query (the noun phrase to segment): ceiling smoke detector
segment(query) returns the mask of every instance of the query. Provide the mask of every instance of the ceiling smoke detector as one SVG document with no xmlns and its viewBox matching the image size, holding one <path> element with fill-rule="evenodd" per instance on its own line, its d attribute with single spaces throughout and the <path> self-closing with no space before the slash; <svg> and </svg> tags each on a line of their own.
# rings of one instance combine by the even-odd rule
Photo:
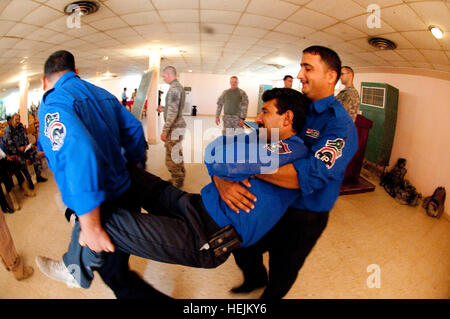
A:
<svg viewBox="0 0 450 319">
<path fill-rule="evenodd" d="M 85 1 L 75 1 L 65 6 L 64 11 L 65 15 L 69 15 L 73 14 L 79 7 L 80 13 L 80 14 L 84 16 L 92 14 L 99 10 L 100 6 L 98 2 L 96 1 L 87 0 Z"/>
<path fill-rule="evenodd" d="M 373 37 L 368 39 L 368 43 L 372 46 L 378 49 L 383 50 L 393 50 L 397 48 L 396 44 L 392 41 L 385 38 L 375 37 Z"/>
</svg>

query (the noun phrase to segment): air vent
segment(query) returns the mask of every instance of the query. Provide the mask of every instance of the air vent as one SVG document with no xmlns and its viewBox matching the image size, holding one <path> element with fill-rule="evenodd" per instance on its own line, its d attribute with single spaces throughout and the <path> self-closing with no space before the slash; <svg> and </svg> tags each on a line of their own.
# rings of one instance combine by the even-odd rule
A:
<svg viewBox="0 0 450 319">
<path fill-rule="evenodd" d="M 100 6 L 97 1 L 75 1 L 65 6 L 64 11 L 65 15 L 70 15 L 74 13 L 77 8 L 81 9 L 80 10 L 81 15 L 85 16 L 88 15 L 92 14 L 99 10 Z"/>
<path fill-rule="evenodd" d="M 383 50 L 393 50 L 396 48 L 396 44 L 390 40 L 384 38 L 374 37 L 368 39 L 368 43 L 372 46 L 378 49 Z"/>
</svg>

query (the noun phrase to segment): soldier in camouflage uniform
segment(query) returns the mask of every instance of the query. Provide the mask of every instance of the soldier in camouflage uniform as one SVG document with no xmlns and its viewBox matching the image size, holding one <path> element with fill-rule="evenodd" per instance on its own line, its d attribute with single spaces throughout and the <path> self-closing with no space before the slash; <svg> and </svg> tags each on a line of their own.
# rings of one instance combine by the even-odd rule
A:
<svg viewBox="0 0 450 319">
<path fill-rule="evenodd" d="M 17 155 L 20 165 L 20 169 L 25 176 L 31 189 L 34 189 L 34 186 L 27 168 L 27 160 L 30 160 L 34 168 L 36 174 L 36 178 L 37 182 L 45 182 L 48 180 L 41 175 L 42 169 L 42 164 L 36 150 L 33 145 L 27 151 L 27 146 L 30 144 L 27 135 L 26 130 L 20 122 L 20 117 L 17 113 L 12 116 L 12 125 L 10 126 L 10 130 L 6 140 L 6 153 L 11 156 Z"/>
<path fill-rule="evenodd" d="M 359 111 L 360 105 L 360 98 L 357 90 L 353 85 L 354 71 L 348 66 L 343 66 L 341 69 L 341 75 L 340 79 L 342 84 L 346 87 L 340 91 L 336 98 L 338 100 L 342 103 L 343 106 L 352 118 L 354 122 Z"/>
<path fill-rule="evenodd" d="M 239 82 L 237 76 L 232 76 L 230 79 L 230 84 L 231 88 L 227 90 L 223 91 L 217 102 L 216 120 L 216 124 L 219 125 L 220 123 L 220 115 L 223 107 L 224 110 L 223 122 L 223 135 L 227 135 L 227 131 L 229 134 L 237 134 L 236 129 L 243 127 L 245 119 L 247 115 L 248 103 L 248 97 L 245 91 L 237 87 Z"/>
<path fill-rule="evenodd" d="M 181 143 L 184 135 L 186 125 L 182 114 L 185 102 L 185 95 L 184 88 L 177 79 L 176 70 L 173 66 L 169 66 L 163 69 L 162 76 L 165 82 L 171 85 L 166 96 L 165 107 L 158 106 L 158 112 L 163 112 L 165 122 L 161 136 L 161 140 L 165 143 L 166 153 L 166 165 L 171 175 L 170 181 L 174 186 L 179 187 L 183 186 L 185 175 L 185 170 Z"/>
</svg>

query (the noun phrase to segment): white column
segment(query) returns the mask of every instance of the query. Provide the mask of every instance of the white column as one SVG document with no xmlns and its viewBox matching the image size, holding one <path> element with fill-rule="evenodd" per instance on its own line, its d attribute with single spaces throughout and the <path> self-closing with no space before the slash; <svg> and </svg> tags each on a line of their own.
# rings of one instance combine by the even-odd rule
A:
<svg viewBox="0 0 450 319">
<path fill-rule="evenodd" d="M 19 108 L 19 112 L 21 120 L 21 123 L 25 126 L 23 127 L 28 127 L 28 93 L 29 83 L 27 75 L 24 72 L 21 76 L 19 84 L 20 93 Z"/>
<path fill-rule="evenodd" d="M 158 87 L 160 67 L 161 56 L 160 49 L 152 49 L 149 54 L 149 71 L 153 70 L 153 75 L 148 89 L 147 98 L 147 110 L 146 114 L 147 120 L 147 142 L 150 144 L 156 144 L 159 140 L 157 114 L 156 109 L 158 105 Z"/>
</svg>

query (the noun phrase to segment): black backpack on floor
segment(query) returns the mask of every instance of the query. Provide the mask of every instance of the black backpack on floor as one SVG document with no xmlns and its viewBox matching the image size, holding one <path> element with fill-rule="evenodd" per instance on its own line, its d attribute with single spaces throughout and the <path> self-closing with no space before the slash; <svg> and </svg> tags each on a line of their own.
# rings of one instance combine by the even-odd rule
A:
<svg viewBox="0 0 450 319">
<path fill-rule="evenodd" d="M 432 196 L 426 197 L 423 202 L 423 207 L 426 211 L 429 216 L 437 218 L 440 218 L 444 210 L 444 205 L 446 196 L 446 192 L 444 187 L 438 187 L 434 192 Z"/>
</svg>

